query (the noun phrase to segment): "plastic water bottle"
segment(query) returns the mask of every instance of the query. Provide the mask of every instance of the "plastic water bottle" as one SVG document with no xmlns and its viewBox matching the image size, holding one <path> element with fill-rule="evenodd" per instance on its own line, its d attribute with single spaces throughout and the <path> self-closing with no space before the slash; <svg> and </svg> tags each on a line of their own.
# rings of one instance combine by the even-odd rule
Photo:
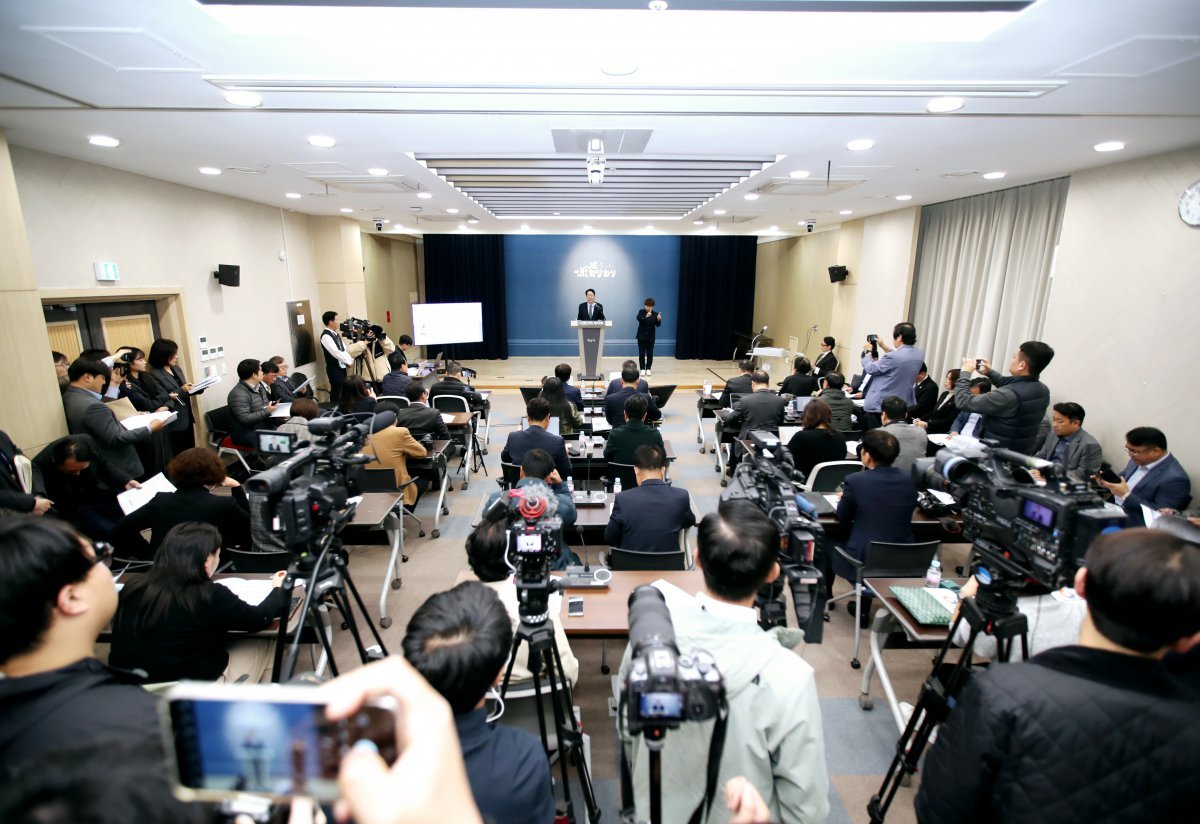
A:
<svg viewBox="0 0 1200 824">
<path fill-rule="evenodd" d="M 925 578 L 926 587 L 935 588 L 940 587 L 941 577 L 941 566 L 938 560 L 934 559 L 927 571 Z"/>
<path fill-rule="evenodd" d="M 615 496 L 620 494 L 622 490 L 622 485 L 621 480 L 619 477 L 614 480 L 613 491 Z"/>
<path fill-rule="evenodd" d="M 703 393 L 705 397 L 711 396 L 712 392 L 712 384 L 710 380 L 705 380 L 703 384 Z"/>
<path fill-rule="evenodd" d="M 574 496 L 575 488 L 573 477 L 569 475 L 566 481 L 567 486 L 568 490 L 572 497 Z"/>
</svg>

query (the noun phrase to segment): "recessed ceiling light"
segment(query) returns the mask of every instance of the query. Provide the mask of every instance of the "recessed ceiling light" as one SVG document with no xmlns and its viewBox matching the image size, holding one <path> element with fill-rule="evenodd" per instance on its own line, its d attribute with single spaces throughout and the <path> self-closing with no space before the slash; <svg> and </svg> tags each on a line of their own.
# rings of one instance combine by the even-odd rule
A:
<svg viewBox="0 0 1200 824">
<path fill-rule="evenodd" d="M 315 135 L 308 137 L 307 142 L 314 147 L 323 148 L 333 148 L 336 144 L 336 140 L 332 137 L 321 135 Z"/>
<path fill-rule="evenodd" d="M 853 210 L 840 210 L 839 214 L 844 216 L 848 216 L 853 214 Z"/>
<path fill-rule="evenodd" d="M 258 93 L 247 91 L 229 91 L 224 96 L 224 100 L 228 103 L 236 106 L 252 108 L 261 106 L 263 102 L 262 98 Z"/>
<path fill-rule="evenodd" d="M 223 172 L 220 168 L 214 167 L 209 167 L 199 167 L 198 171 L 202 174 L 207 175 L 219 175 Z"/>
<path fill-rule="evenodd" d="M 95 146 L 109 148 L 114 148 L 120 146 L 120 140 L 110 136 L 102 135 L 93 135 L 88 138 L 88 142 Z"/>
<path fill-rule="evenodd" d="M 1125 143 L 1118 141 L 1106 141 L 1094 145 L 1093 149 L 1098 152 L 1111 152 L 1123 150 L 1125 147 Z"/>
<path fill-rule="evenodd" d="M 529 226 L 528 224 L 522 224 L 520 228 L 524 231 L 528 231 L 530 227 Z"/>
<path fill-rule="evenodd" d="M 647 231 L 654 231 L 655 226 L 651 225 L 647 225 L 646 228 Z"/>
<path fill-rule="evenodd" d="M 931 99 L 926 107 L 926 111 L 930 113 L 946 113 L 956 111 L 964 107 L 966 101 L 961 97 L 957 97 L 950 96 L 946 97 L 939 97 Z"/>
<path fill-rule="evenodd" d="M 903 194 L 901 195 L 896 195 L 895 198 L 898 201 L 907 201 L 912 199 L 912 195 Z"/>
<path fill-rule="evenodd" d="M 715 230 L 719 227 L 715 224 L 711 224 L 706 228 L 711 231 Z"/>
<path fill-rule="evenodd" d="M 715 215 L 724 215 L 728 212 L 724 209 L 717 209 L 713 211 Z"/>
<path fill-rule="evenodd" d="M 560 214 L 560 212 L 553 212 L 552 215 L 555 216 L 559 216 Z"/>
<path fill-rule="evenodd" d="M 466 230 L 466 228 L 467 228 L 465 223 L 461 223 L 457 226 L 460 231 L 462 230 Z"/>
<path fill-rule="evenodd" d="M 745 194 L 744 198 L 749 201 L 753 201 L 757 200 L 761 196 L 757 193 L 751 192 Z"/>
<path fill-rule="evenodd" d="M 777 225 L 773 225 L 769 227 L 769 231 L 775 232 L 779 230 L 779 228 Z"/>
<path fill-rule="evenodd" d="M 303 196 L 299 193 L 289 192 L 284 195 L 290 199 L 299 199 Z"/>
<path fill-rule="evenodd" d="M 459 209 L 455 208 L 448 208 L 447 207 L 446 212 L 450 214 L 457 214 L 459 213 Z"/>
<path fill-rule="evenodd" d="M 609 76 L 628 76 L 638 72 L 639 64 L 630 57 L 617 56 L 608 58 L 601 66 L 602 73 Z"/>
<path fill-rule="evenodd" d="M 469 223 L 467 224 L 478 224 L 480 221 L 476 218 L 469 218 L 467 222 Z"/>
<path fill-rule="evenodd" d="M 1002 179 L 1006 176 L 1006 172 L 1000 171 L 996 171 L 992 172 L 987 172 L 982 175 L 983 178 L 989 180 L 997 180 Z"/>
<path fill-rule="evenodd" d="M 805 179 L 810 176 L 810 172 L 806 170 L 794 170 L 789 173 L 790 177 L 794 179 Z"/>
<path fill-rule="evenodd" d="M 354 210 L 352 208 L 344 207 L 339 210 L 341 213 L 345 213 L 348 214 L 353 213 Z"/>
<path fill-rule="evenodd" d="M 651 11 L 660 12 L 668 9 L 668 3 L 664 0 L 650 0 L 648 7 Z"/>
<path fill-rule="evenodd" d="M 376 176 L 388 176 L 388 170 L 384 168 L 374 167 L 376 168 L 370 168 L 367 170 L 369 175 Z"/>
<path fill-rule="evenodd" d="M 875 141 L 871 139 L 856 139 L 846 143 L 846 148 L 851 151 L 861 151 L 868 150 L 874 147 Z"/>
<path fill-rule="evenodd" d="M 384 224 L 389 224 L 391 223 L 390 219 L 383 219 L 382 222 Z"/>
<path fill-rule="evenodd" d="M 582 227 L 584 231 L 589 231 L 593 228 L 589 225 L 585 225 Z"/>
<path fill-rule="evenodd" d="M 430 199 L 433 197 L 432 193 L 425 191 L 421 191 L 417 193 L 417 197 L 423 199 Z"/>
<path fill-rule="evenodd" d="M 696 219 L 698 220 L 693 220 L 693 225 L 698 225 L 696 226 L 704 225 L 704 221 L 700 219 Z"/>
</svg>

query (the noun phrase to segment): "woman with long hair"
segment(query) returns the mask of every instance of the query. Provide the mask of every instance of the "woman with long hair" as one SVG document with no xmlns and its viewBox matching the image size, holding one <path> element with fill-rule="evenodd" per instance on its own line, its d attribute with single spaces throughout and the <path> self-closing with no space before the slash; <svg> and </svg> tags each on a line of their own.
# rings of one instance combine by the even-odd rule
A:
<svg viewBox="0 0 1200 824">
<path fill-rule="evenodd" d="M 194 426 L 195 421 L 190 392 L 193 387 L 178 365 L 179 347 L 177 343 L 168 339 L 159 338 L 153 342 L 147 358 L 149 368 L 143 377 L 156 389 L 155 395 L 170 398 L 169 409 L 178 413 L 178 418 L 166 426 L 173 454 L 177 455 L 195 446 Z"/>
<path fill-rule="evenodd" d="M 812 375 L 812 363 L 802 354 L 794 359 L 794 373 L 785 378 L 780 389 L 780 393 L 800 397 L 807 397 L 813 395 L 818 389 L 817 379 Z"/>
<path fill-rule="evenodd" d="M 130 576 L 121 593 L 113 624 L 110 664 L 121 669 L 143 669 L 152 681 L 235 679 L 245 674 L 253 684 L 260 680 L 272 656 L 274 645 L 267 639 L 242 639 L 229 646 L 229 632 L 257 632 L 265 629 L 278 617 L 284 600 L 280 587 L 286 574 L 278 571 L 272 580 L 275 588 L 257 605 L 250 605 L 228 588 L 211 580 L 220 562 L 221 533 L 209 524 L 188 521 L 171 529 L 162 543 L 154 564 L 148 573 Z"/>
<path fill-rule="evenodd" d="M 356 375 L 347 376 L 343 385 L 338 404 L 338 410 L 344 414 L 359 413 L 374 413 L 377 402 L 374 393 L 363 377 Z"/>
<path fill-rule="evenodd" d="M 562 381 L 556 377 L 548 377 L 543 381 L 540 396 L 550 404 L 551 416 L 559 418 L 559 435 L 568 436 L 583 428 L 585 424 L 583 417 L 576 408 L 566 397 Z"/>
<path fill-rule="evenodd" d="M 801 423 L 802 429 L 793 436 L 788 445 L 789 450 L 793 456 L 795 467 L 807 477 L 816 464 L 846 459 L 846 438 L 832 427 L 832 414 L 829 405 L 819 398 L 809 402 L 802 413 Z"/>
<path fill-rule="evenodd" d="M 168 396 L 160 392 L 160 388 L 146 377 L 148 366 L 146 355 L 144 351 L 136 347 L 126 346 L 117 350 L 114 357 L 120 376 L 120 396 L 128 398 L 133 406 L 140 412 L 164 411 L 173 400 Z"/>
</svg>

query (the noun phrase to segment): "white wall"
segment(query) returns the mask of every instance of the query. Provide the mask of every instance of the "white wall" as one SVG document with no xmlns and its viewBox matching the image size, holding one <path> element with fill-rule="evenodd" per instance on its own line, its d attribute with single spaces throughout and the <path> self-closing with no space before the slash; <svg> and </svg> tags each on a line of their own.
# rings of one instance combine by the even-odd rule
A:
<svg viewBox="0 0 1200 824">
<path fill-rule="evenodd" d="M 1124 433 L 1136 425 L 1156 426 L 1166 433 L 1171 450 L 1191 474 L 1194 492 L 1200 499 L 1200 440 L 1194 435 L 1200 395 L 1196 380 L 1196 332 L 1200 314 L 1200 228 L 1189 227 L 1178 217 L 1177 204 L 1185 187 L 1200 179 L 1200 146 L 1184 150 L 1072 174 L 1042 338 L 1056 349 L 1056 359 L 1044 375 L 1055 401 L 1076 401 L 1088 412 L 1084 427 L 1101 441 L 1106 460 L 1119 467 L 1125 464 Z"/>
<path fill-rule="evenodd" d="M 97 289 L 92 266 L 95 261 L 117 262 L 120 273 L 119 287 L 149 289 L 160 287 L 181 288 L 193 362 L 181 364 L 190 378 L 202 374 L 196 338 L 201 335 L 225 347 L 226 359 L 203 364 L 228 366 L 221 388 L 202 397 L 203 409 L 221 405 L 236 378 L 236 362 L 247 357 L 262 359 L 278 354 L 291 358 L 285 301 L 311 299 L 314 320 L 322 311 L 317 295 L 317 265 L 308 216 L 23 148 L 12 147 L 12 163 L 39 289 Z M 241 287 L 220 287 L 210 273 L 221 263 L 241 265 Z M 287 261 L 280 261 L 279 252 L 286 251 Z"/>
</svg>

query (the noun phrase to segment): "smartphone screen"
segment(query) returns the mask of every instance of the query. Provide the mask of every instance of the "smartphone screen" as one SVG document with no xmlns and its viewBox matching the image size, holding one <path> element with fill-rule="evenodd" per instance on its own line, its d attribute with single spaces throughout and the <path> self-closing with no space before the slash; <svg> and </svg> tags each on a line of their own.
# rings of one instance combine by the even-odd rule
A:
<svg viewBox="0 0 1200 824">
<path fill-rule="evenodd" d="M 568 598 L 568 616 L 582 616 L 584 613 L 584 603 L 582 597 L 574 596 Z"/>
<path fill-rule="evenodd" d="M 177 784 L 185 797 L 214 799 L 247 793 L 283 798 L 302 794 L 326 801 L 338 798 L 337 777 L 341 758 L 355 742 L 365 737 L 373 741 L 389 765 L 397 758 L 393 710 L 380 706 L 364 706 L 356 715 L 339 722 L 326 721 L 324 703 L 236 699 L 238 687 L 229 687 L 230 698 L 170 697 L 168 703 Z"/>
</svg>

